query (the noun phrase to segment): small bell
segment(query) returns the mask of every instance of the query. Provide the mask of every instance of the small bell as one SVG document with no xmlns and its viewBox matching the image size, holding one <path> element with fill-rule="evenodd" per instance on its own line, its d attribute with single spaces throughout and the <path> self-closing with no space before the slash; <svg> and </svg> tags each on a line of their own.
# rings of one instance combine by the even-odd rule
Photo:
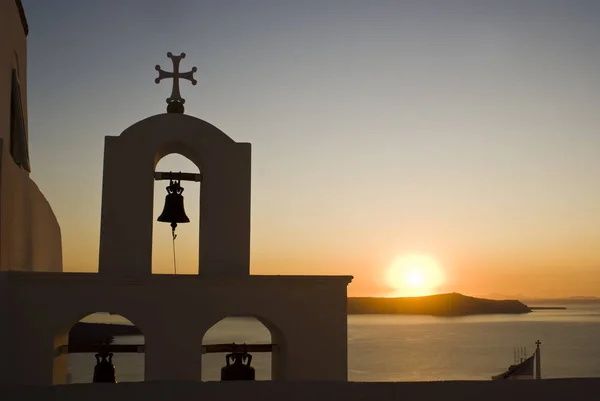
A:
<svg viewBox="0 0 600 401">
<path fill-rule="evenodd" d="M 168 193 L 165 198 L 165 203 L 163 211 L 156 221 L 171 223 L 173 234 L 178 223 L 188 223 L 190 221 L 184 210 L 184 199 L 182 195 L 184 188 L 180 187 L 180 180 L 170 180 L 170 185 L 166 189 Z"/>
<path fill-rule="evenodd" d="M 255 380 L 255 369 L 250 366 L 252 356 L 245 352 L 233 352 L 233 353 L 226 355 L 226 366 L 221 369 L 221 381 Z M 230 362 L 233 358 L 233 364 Z"/>
<path fill-rule="evenodd" d="M 95 355 L 97 363 L 94 369 L 93 383 L 117 383 L 116 376 L 115 367 L 112 362 L 113 353 L 102 352 Z"/>
</svg>

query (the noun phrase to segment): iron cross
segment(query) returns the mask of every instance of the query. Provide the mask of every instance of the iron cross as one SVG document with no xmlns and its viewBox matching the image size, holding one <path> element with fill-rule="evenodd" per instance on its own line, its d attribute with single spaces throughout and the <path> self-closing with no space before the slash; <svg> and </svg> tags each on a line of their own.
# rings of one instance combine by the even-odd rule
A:
<svg viewBox="0 0 600 401">
<path fill-rule="evenodd" d="M 159 72 L 159 76 L 154 80 L 158 84 L 162 79 L 173 78 L 173 86 L 171 96 L 165 100 L 169 104 L 175 102 L 182 104 L 185 104 L 185 99 L 181 98 L 179 86 L 179 78 L 190 80 L 193 86 L 198 82 L 194 79 L 193 74 L 198 70 L 195 66 L 190 71 L 183 73 L 179 73 L 179 66 L 181 59 L 185 58 L 186 54 L 182 52 L 179 56 L 175 56 L 169 51 L 166 56 L 171 59 L 173 64 L 173 72 L 169 72 L 162 70 L 160 66 L 156 65 L 155 69 Z"/>
</svg>

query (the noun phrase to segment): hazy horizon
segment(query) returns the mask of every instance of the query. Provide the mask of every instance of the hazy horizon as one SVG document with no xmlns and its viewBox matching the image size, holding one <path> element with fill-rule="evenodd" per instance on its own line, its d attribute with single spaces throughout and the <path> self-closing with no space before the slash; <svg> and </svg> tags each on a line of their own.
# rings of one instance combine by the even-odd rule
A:
<svg viewBox="0 0 600 401">
<path fill-rule="evenodd" d="M 578 295 L 563 297 L 548 298 L 540 297 L 531 297 L 521 294 L 516 294 L 512 295 L 508 294 L 479 294 L 459 293 L 458 294 L 470 297 L 497 300 L 507 300 L 530 301 L 561 301 L 570 302 L 581 301 L 600 302 L 600 297 L 594 296 Z M 456 293 L 451 291 L 452 292 L 438 292 L 426 295 L 417 295 L 411 296 L 393 295 L 381 296 L 381 298 L 408 297 L 413 297 L 432 296 Z M 349 297 L 379 297 L 377 296 L 353 296 L 349 295 Z"/>
<path fill-rule="evenodd" d="M 600 101 L 600 2 L 590 0 L 556 1 L 415 0 L 411 1 L 209 1 L 173 0 L 167 4 L 153 0 L 86 2 L 74 0 L 22 0 L 30 28 L 28 40 L 28 114 L 32 177 L 47 197 L 61 223 L 65 271 L 97 271 L 104 136 L 117 135 L 138 120 L 164 112 L 171 82 L 154 83 L 156 64 L 171 71 L 166 52 L 187 54 L 181 65 L 182 72 L 196 65 L 198 85 L 181 84 L 187 114 L 209 121 L 237 141 L 253 143 L 251 273 L 256 274 L 346 274 L 355 276 L 348 296 L 418 295 L 427 293 L 458 292 L 468 295 L 519 294 L 537 298 L 600 296 Z M 180 226 L 177 246 L 178 272 L 191 273 L 197 269 L 199 184 L 185 183 L 185 206 L 192 223 Z M 154 223 L 154 272 L 162 273 L 173 271 L 169 225 Z M 197 167 L 181 156 L 171 154 L 159 162 L 158 170 L 198 171 Z M 164 184 L 155 185 L 155 218 L 163 207 Z M 408 258 L 418 263 L 409 269 L 399 261 Z"/>
</svg>

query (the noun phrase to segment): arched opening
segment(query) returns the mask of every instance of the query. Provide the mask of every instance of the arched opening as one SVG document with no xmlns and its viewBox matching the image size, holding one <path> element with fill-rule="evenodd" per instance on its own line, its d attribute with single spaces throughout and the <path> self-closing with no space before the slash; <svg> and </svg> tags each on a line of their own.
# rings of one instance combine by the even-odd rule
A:
<svg viewBox="0 0 600 401">
<path fill-rule="evenodd" d="M 144 381 L 145 369 L 145 356 L 143 348 L 145 338 L 142 331 L 134 323 L 123 316 L 106 312 L 97 312 L 86 316 L 55 337 L 55 357 L 53 369 L 53 384 L 92 383 L 96 364 L 95 354 L 99 352 L 107 342 L 110 343 L 108 351 L 113 353 L 112 361 L 115 366 L 117 382 L 135 382 Z"/>
<path fill-rule="evenodd" d="M 152 260 L 152 274 L 198 274 L 199 260 L 200 199 L 200 182 L 183 180 L 180 182 L 183 192 L 185 212 L 191 222 L 178 224 L 175 232 L 176 238 L 174 242 L 170 224 L 156 221 L 163 211 L 167 193 L 166 188 L 169 184 L 169 180 L 156 180 L 154 187 Z M 199 168 L 189 159 L 177 153 L 171 153 L 160 159 L 155 168 L 155 172 L 167 172 L 200 174 Z"/>
<path fill-rule="evenodd" d="M 206 331 L 202 340 L 203 351 L 202 362 L 202 381 L 221 381 L 221 370 L 226 364 L 225 358 L 228 352 L 212 352 L 210 345 L 240 344 L 254 345 L 259 344 L 272 344 L 281 337 L 272 325 L 267 326 L 257 318 L 250 316 L 227 317 L 219 321 Z M 274 363 L 273 352 L 279 352 L 275 349 L 271 352 L 255 352 L 250 348 L 249 352 L 252 356 L 251 366 L 254 367 L 256 380 L 271 380 L 274 376 Z"/>
</svg>

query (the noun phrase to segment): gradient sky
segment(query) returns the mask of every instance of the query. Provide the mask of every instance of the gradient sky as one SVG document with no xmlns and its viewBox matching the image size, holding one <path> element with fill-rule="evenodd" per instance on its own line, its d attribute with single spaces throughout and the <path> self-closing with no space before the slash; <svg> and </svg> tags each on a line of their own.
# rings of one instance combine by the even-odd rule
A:
<svg viewBox="0 0 600 401">
<path fill-rule="evenodd" d="M 155 65 L 171 70 L 166 52 L 187 52 L 182 69 L 198 66 L 197 85 L 181 84 L 187 112 L 214 124 L 237 141 L 253 143 L 252 222 L 252 274 L 353 274 L 349 295 L 387 295 L 390 290 L 384 274 L 397 257 L 417 252 L 434 256 L 445 271 L 446 282 L 437 291 L 455 291 L 473 295 L 510 294 L 544 297 L 600 294 L 600 2 L 567 0 L 428 1 L 280 0 L 267 1 L 119 0 L 23 0 L 30 27 L 28 58 L 29 123 L 32 176 L 52 204 L 62 227 L 65 271 L 93 271 L 97 269 L 104 136 L 117 135 L 138 120 L 164 111 L 171 83 L 154 84 Z M 197 225 L 180 226 L 177 242 L 178 271 L 192 273 L 197 263 Z M 155 225 L 154 272 L 169 272 L 173 268 L 169 226 Z M 160 161 L 159 170 L 198 170 L 183 156 L 171 155 Z M 186 210 L 193 221 L 198 219 L 198 184 L 186 183 Z M 163 182 L 156 186 L 155 204 L 158 215 L 165 194 Z"/>
</svg>

